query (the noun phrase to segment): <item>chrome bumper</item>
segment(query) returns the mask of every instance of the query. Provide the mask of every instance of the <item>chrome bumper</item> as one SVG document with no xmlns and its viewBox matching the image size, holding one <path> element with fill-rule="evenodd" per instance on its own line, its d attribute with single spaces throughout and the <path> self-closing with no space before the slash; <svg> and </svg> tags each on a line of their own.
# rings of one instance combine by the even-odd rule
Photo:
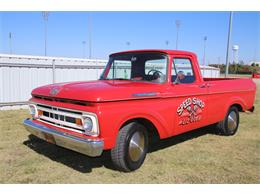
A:
<svg viewBox="0 0 260 195">
<path fill-rule="evenodd" d="M 84 139 L 70 135 L 66 133 L 55 130 L 43 125 L 38 124 L 29 119 L 25 119 L 23 123 L 27 130 L 28 131 L 32 134 L 42 139 L 55 144 L 62 147 L 73 150 L 80 153 L 93 157 L 99 156 L 102 154 L 104 145 L 103 140 Z"/>
</svg>

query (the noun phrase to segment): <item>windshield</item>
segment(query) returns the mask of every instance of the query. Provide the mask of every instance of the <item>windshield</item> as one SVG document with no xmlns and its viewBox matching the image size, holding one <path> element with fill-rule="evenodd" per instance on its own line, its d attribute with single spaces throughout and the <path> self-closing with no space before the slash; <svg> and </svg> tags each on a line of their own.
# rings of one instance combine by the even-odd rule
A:
<svg viewBox="0 0 260 195">
<path fill-rule="evenodd" d="M 108 63 L 100 79 L 103 80 L 131 80 L 133 81 L 161 83 L 165 82 L 166 78 L 167 66 L 167 56 L 159 53 L 127 53 L 125 54 L 119 54 L 110 56 L 109 62 Z"/>
</svg>

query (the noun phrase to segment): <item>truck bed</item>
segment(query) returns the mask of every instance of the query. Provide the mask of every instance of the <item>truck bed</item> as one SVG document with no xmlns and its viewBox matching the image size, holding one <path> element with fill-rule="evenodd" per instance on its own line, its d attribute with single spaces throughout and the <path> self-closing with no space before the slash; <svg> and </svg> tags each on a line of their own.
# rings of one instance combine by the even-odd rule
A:
<svg viewBox="0 0 260 195">
<path fill-rule="evenodd" d="M 255 91 L 256 87 L 255 83 L 253 82 L 252 78 L 203 78 L 204 82 L 209 86 L 209 92 L 217 91 L 220 92 L 227 92 L 250 91 Z"/>
<path fill-rule="evenodd" d="M 237 100 L 242 106 L 242 110 L 246 111 L 247 110 L 251 109 L 254 101 L 255 95 L 256 85 L 251 78 L 203 78 L 204 82 L 205 82 L 208 89 L 209 95 L 215 95 L 214 99 L 216 106 L 218 103 L 220 107 L 221 106 L 223 98 L 222 94 L 226 94 L 224 97 L 227 102 L 228 99 L 237 99 Z"/>
</svg>

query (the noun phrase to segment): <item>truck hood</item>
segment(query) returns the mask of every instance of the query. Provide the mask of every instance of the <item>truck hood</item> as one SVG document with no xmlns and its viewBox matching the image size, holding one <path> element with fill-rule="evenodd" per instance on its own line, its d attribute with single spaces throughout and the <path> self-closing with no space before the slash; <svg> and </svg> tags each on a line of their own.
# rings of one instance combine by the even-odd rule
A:
<svg viewBox="0 0 260 195">
<path fill-rule="evenodd" d="M 160 92 L 162 89 L 163 84 L 159 84 L 144 82 L 126 81 L 110 80 L 101 80 L 97 81 L 75 82 L 53 84 L 40 87 L 37 88 L 32 91 L 32 96 L 38 96 L 51 97 L 65 99 L 85 101 L 93 102 L 114 101 L 126 100 L 133 99 L 154 98 L 160 96 Z"/>
</svg>

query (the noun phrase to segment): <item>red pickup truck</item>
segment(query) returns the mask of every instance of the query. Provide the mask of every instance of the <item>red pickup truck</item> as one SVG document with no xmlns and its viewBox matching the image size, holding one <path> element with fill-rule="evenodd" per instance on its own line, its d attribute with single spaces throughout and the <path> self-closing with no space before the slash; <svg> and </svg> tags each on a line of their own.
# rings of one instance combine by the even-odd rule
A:
<svg viewBox="0 0 260 195">
<path fill-rule="evenodd" d="M 255 82 L 248 78 L 202 78 L 196 55 L 190 52 L 167 50 L 138 50 L 111 54 L 107 65 L 98 81 L 74 82 L 53 84 L 33 89 L 29 107 L 32 118 L 24 120 L 24 124 L 27 130 L 36 136 L 49 142 L 93 157 L 100 156 L 104 150 L 111 150 L 111 160 L 119 170 L 126 172 L 136 170 L 143 164 L 148 148 L 149 141 L 152 135 L 158 135 L 162 139 L 173 136 L 205 126 L 216 124 L 217 131 L 224 135 L 234 135 L 238 129 L 239 121 L 239 112 L 253 111 L 256 88 Z"/>
</svg>

